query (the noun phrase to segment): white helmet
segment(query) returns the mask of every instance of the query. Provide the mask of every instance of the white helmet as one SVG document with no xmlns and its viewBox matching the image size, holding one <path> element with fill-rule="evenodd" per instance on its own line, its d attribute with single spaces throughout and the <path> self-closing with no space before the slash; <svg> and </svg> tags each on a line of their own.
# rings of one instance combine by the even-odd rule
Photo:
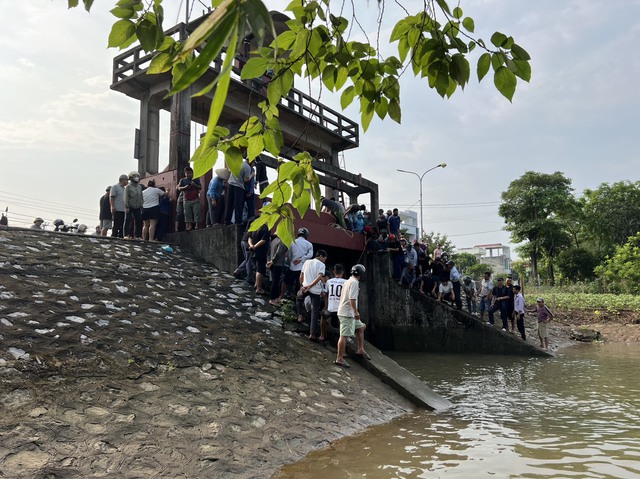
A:
<svg viewBox="0 0 640 479">
<path fill-rule="evenodd" d="M 362 277 L 363 277 L 366 272 L 366 268 L 361 264 L 355 264 L 351 269 L 350 273 L 355 276 Z"/>
</svg>

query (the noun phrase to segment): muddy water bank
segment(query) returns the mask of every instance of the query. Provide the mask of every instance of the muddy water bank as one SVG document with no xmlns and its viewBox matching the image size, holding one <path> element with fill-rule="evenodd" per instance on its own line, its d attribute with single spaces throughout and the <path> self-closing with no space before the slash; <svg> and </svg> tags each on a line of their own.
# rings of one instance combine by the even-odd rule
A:
<svg viewBox="0 0 640 479">
<path fill-rule="evenodd" d="M 280 465 L 295 461 L 341 437 L 387 421 L 414 409 L 408 402 L 356 364 L 347 371 L 333 366 L 334 353 L 284 329 L 262 296 L 257 296 L 244 284 L 180 252 L 165 254 L 160 245 L 20 230 L 4 230 L 0 232 L 0 465 L 0 477 L 189 477 L 270 477 Z"/>
</svg>

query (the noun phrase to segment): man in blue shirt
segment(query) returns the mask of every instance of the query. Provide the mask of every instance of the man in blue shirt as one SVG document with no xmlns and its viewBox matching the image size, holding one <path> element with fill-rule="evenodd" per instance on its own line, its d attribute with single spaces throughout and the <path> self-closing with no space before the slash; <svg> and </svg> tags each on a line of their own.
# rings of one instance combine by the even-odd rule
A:
<svg viewBox="0 0 640 479">
<path fill-rule="evenodd" d="M 230 171 L 226 168 L 220 168 L 215 170 L 215 177 L 210 181 L 206 195 L 208 200 L 208 213 L 206 222 L 207 226 L 220 224 L 223 222 L 224 206 L 224 188 L 225 182 L 230 178 Z"/>
<path fill-rule="evenodd" d="M 391 234 L 398 236 L 399 234 L 401 219 L 398 214 L 398 210 L 399 209 L 395 208 L 392 215 L 388 218 L 389 232 Z"/>
</svg>

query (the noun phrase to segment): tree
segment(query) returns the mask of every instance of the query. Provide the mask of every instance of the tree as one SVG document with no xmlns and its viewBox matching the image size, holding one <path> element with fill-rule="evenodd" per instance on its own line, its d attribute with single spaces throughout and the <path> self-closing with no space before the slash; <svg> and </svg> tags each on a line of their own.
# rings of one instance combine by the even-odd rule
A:
<svg viewBox="0 0 640 479">
<path fill-rule="evenodd" d="M 595 274 L 594 270 L 598 263 L 597 259 L 587 248 L 580 247 L 563 250 L 557 257 L 557 262 L 558 268 L 564 277 L 570 281 L 589 281 L 595 279 Z"/>
<path fill-rule="evenodd" d="M 470 54 L 476 49 L 482 52 L 477 59 L 476 71 L 479 82 L 493 69 L 494 86 L 511 102 L 519 79 L 529 82 L 531 76 L 530 55 L 509 36 L 496 31 L 488 42 L 474 37 L 475 23 L 471 17 L 465 16 L 459 4 L 452 10 L 445 0 L 425 0 L 416 14 L 412 15 L 401 5 L 407 15 L 392 28 L 389 43 L 396 45 L 398 55 L 384 58 L 377 48 L 366 42 L 352 40 L 350 22 L 341 14 L 345 4 L 338 1 L 293 0 L 285 10 L 293 17 L 286 23 L 289 29 L 277 35 L 269 12 L 262 0 L 211 0 L 213 10 L 183 43 L 164 36 L 162 0 L 119 0 L 111 11 L 117 19 L 109 35 L 109 47 L 125 48 L 138 40 L 145 51 L 155 53 L 148 70 L 149 74 L 172 72 L 173 84 L 170 95 L 188 88 L 207 71 L 210 65 L 224 50 L 226 55 L 220 73 L 214 81 L 195 95 L 207 94 L 215 89 L 206 131 L 192 157 L 196 178 L 210 171 L 222 151 L 231 172 L 238 173 L 245 154 L 250 161 L 265 150 L 279 159 L 283 143 L 279 120 L 279 102 L 289 94 L 296 76 L 307 78 L 332 92 L 339 92 L 343 109 L 354 101 L 359 101 L 362 127 L 366 131 L 375 116 L 401 122 L 400 77 L 408 72 L 427 79 L 427 85 L 443 97 L 451 97 L 458 88 L 464 89 L 471 76 Z M 266 223 L 271 230 L 277 223 L 277 233 L 288 245 L 294 237 L 292 205 L 303 216 L 313 201 L 320 212 L 320 190 L 318 178 L 311 165 L 311 154 L 302 152 L 289 161 L 281 161 L 277 179 L 261 195 L 272 197 L 272 202 L 252 225 L 254 230 Z M 242 69 L 241 79 L 248 80 L 270 74 L 266 101 L 261 102 L 259 115 L 249 117 L 236 135 L 217 125 L 229 88 L 234 57 L 249 34 L 258 47 Z M 377 37 L 387 28 L 380 15 Z M 91 10 L 94 0 L 82 0 L 86 9 Z M 78 6 L 80 0 L 68 0 L 69 8 Z M 358 25 L 354 5 L 353 24 Z"/>
<path fill-rule="evenodd" d="M 456 247 L 452 243 L 448 238 L 446 234 L 441 235 L 438 231 L 438 234 L 432 231 L 428 233 L 423 233 L 420 241 L 426 242 L 429 246 L 430 252 L 433 252 L 439 244 L 443 247 L 443 251 L 447 253 L 450 257 L 453 253 Z"/>
<path fill-rule="evenodd" d="M 614 292 L 634 294 L 640 294 L 640 232 L 633 236 L 629 237 L 627 242 L 622 246 L 617 246 L 615 250 L 615 254 L 601 265 L 596 268 L 596 274 L 605 280 L 607 287 Z"/>
<path fill-rule="evenodd" d="M 603 258 L 614 251 L 615 247 L 624 245 L 630 236 L 634 235 L 640 231 L 640 182 L 633 183 L 625 181 L 612 184 L 604 183 L 594 190 L 585 190 L 583 198 L 584 204 L 584 219 L 587 237 L 593 242 L 596 254 Z"/>
<path fill-rule="evenodd" d="M 459 271 L 463 273 L 466 273 L 468 269 L 479 263 L 479 260 L 473 254 L 466 252 L 461 252 L 453 254 L 452 258 L 456 265 Z"/>
<path fill-rule="evenodd" d="M 567 178 L 560 172 L 549 174 L 528 171 L 520 178 L 511 182 L 508 189 L 501 194 L 503 202 L 499 208 L 499 214 L 504 218 L 507 230 L 511 232 L 511 238 L 516 244 L 527 240 L 528 244 L 520 246 L 519 251 L 527 253 L 531 260 L 532 275 L 535 279 L 538 274 L 538 262 L 546 253 L 548 261 L 552 264 L 553 258 L 560 252 L 560 244 L 566 241 L 568 237 L 559 218 L 569 208 L 574 205 L 572 193 L 571 180 Z M 553 267 L 549 270 L 553 281 Z"/>
<path fill-rule="evenodd" d="M 482 279 L 484 273 L 488 271 L 493 274 L 494 269 L 492 265 L 487 264 L 483 263 L 478 263 L 468 268 L 465 274 L 471 276 L 474 280 L 478 281 Z"/>
</svg>

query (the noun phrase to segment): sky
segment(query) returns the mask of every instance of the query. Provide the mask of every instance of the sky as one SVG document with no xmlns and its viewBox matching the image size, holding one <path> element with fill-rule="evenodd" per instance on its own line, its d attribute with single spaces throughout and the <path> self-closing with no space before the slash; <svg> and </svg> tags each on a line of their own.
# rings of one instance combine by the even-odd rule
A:
<svg viewBox="0 0 640 479">
<path fill-rule="evenodd" d="M 487 40 L 496 29 L 511 36 L 532 55 L 532 82 L 519 84 L 512 104 L 498 93 L 489 74 L 481 84 L 475 75 L 475 62 L 480 53 L 471 55 L 472 77 L 464 92 L 458 90 L 451 99 L 443 100 L 422 80 L 406 76 L 401 81 L 402 124 L 375 119 L 367 132 L 360 135 L 360 148 L 345 152 L 345 167 L 379 184 L 381 207 L 419 210 L 419 178 L 395 170 L 404 169 L 421 173 L 444 161 L 448 166 L 430 171 L 423 179 L 423 212 L 425 230 L 446 234 L 458 249 L 486 243 L 512 244 L 498 211 L 501 192 L 528 170 L 547 173 L 561 171 L 570 179 L 577 195 L 604 182 L 637 181 L 640 162 L 640 94 L 636 83 L 640 75 L 640 0 L 460 0 L 465 14 L 475 19 L 476 35 Z M 37 215 L 48 221 L 77 219 L 92 229 L 98 222 L 98 202 L 107 185 L 115 184 L 119 175 L 138 168 L 133 156 L 134 132 L 139 122 L 139 102 L 110 90 L 112 59 L 118 52 L 105 46 L 114 19 L 109 12 L 116 0 L 97 0 L 90 15 L 81 8 L 67 10 L 67 0 L 0 0 L 0 157 L 0 209 L 9 208 L 9 224 L 28 227 Z M 355 0 L 364 30 L 374 42 L 378 2 Z M 383 55 L 394 53 L 387 40 L 400 12 L 387 0 L 380 39 Z M 185 18 L 177 0 L 165 0 L 166 27 Z M 168 145 L 168 113 L 161 116 L 161 150 Z M 320 101 L 339 108 L 339 96 L 323 90 Z M 422 1 L 408 0 L 402 2 L 412 14 L 418 12 Z M 352 106 L 345 113 L 357 121 L 358 108 Z M 268 8 L 281 8 L 287 2 L 267 1 Z M 203 12 L 199 1 L 195 1 L 194 17 Z M 354 28 L 353 37 L 363 39 L 365 34 Z"/>
</svg>

